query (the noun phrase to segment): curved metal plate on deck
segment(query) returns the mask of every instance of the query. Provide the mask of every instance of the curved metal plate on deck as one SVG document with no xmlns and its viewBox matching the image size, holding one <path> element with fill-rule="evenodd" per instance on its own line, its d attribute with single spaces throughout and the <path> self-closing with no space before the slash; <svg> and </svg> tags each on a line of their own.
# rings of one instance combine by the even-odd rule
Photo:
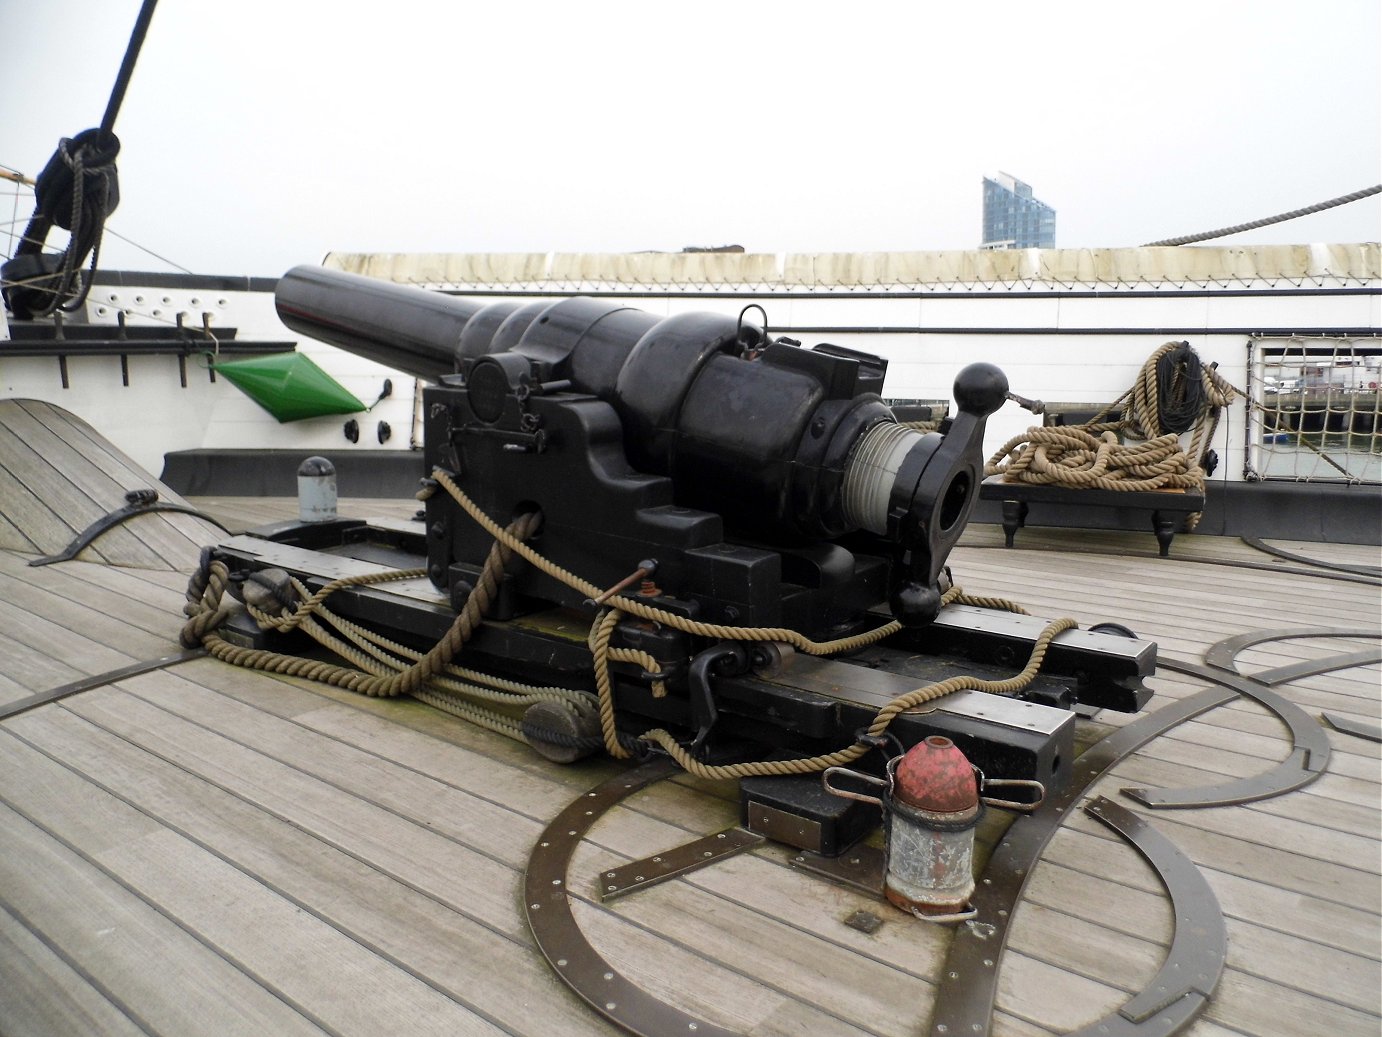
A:
<svg viewBox="0 0 1382 1037">
<path fill-rule="evenodd" d="M 1352 735 L 1376 742 L 1382 742 L 1382 728 L 1375 724 L 1369 724 L 1328 713 L 1321 713 L 1321 719 L 1340 732 Z"/>
<path fill-rule="evenodd" d="M 1204 660 L 1206 665 L 1237 675 L 1236 656 L 1244 649 L 1267 641 L 1315 638 L 1369 637 L 1374 638 L 1382 637 L 1382 631 L 1377 628 L 1290 628 L 1254 631 L 1219 641 L 1206 650 Z M 1325 672 L 1336 667 L 1332 666 L 1318 672 Z"/>
<path fill-rule="evenodd" d="M 1316 780 L 1326 769 L 1331 751 L 1327 733 L 1299 707 L 1279 695 L 1244 678 L 1195 664 L 1161 660 L 1162 667 L 1218 683 L 1256 701 L 1277 716 L 1292 732 L 1293 748 L 1289 756 L 1275 767 L 1260 774 L 1215 785 L 1173 790 L 1136 788 L 1123 788 L 1123 793 L 1151 808 L 1170 809 L 1233 805 L 1270 798 L 1302 787 Z"/>
<path fill-rule="evenodd" d="M 996 848 L 971 900 L 976 916 L 957 928 L 942 973 L 929 1033 L 982 1037 L 989 1033 L 998 984 L 998 963 L 1006 944 L 1011 916 L 1037 860 L 1085 790 L 1114 765 L 1166 730 L 1235 698 L 1236 690 L 1221 686 L 1208 688 L 1148 714 L 1094 744 L 1075 761 L 1071 783 L 1059 793 L 1049 797 L 1034 814 L 1018 816 Z"/>
<path fill-rule="evenodd" d="M 1315 676 L 1348 668 L 1382 662 L 1382 648 L 1369 648 L 1349 653 L 1341 653 L 1330 656 L 1304 661 L 1254 673 L 1249 678 L 1256 682 L 1271 687 L 1304 677 Z"/>
<path fill-rule="evenodd" d="M 640 1037 L 686 1034 L 696 1037 L 733 1037 L 733 1032 L 685 1013 L 647 993 L 607 963 L 584 936 L 572 913 L 565 874 L 575 848 L 598 818 L 631 794 L 677 771 L 672 761 L 663 757 L 608 780 L 567 806 L 542 833 L 527 863 L 524 889 L 526 918 L 537 945 L 558 976 L 599 1014 Z"/>
<path fill-rule="evenodd" d="M 599 882 L 601 902 L 606 902 L 684 875 L 760 845 L 766 841 L 766 836 L 736 826 L 604 872 Z"/>
<path fill-rule="evenodd" d="M 1170 950 L 1160 970 L 1147 987 L 1112 1014 L 1073 1033 L 1069 1037 L 1131 1037 L 1173 1034 L 1190 1022 L 1205 1008 L 1222 974 L 1227 954 L 1227 930 L 1220 905 L 1200 870 L 1176 846 L 1134 813 L 1101 796 L 1085 806 L 1085 812 L 1119 833 L 1137 849 L 1157 873 L 1171 900 L 1175 924 Z"/>
<path fill-rule="evenodd" d="M 1244 536 L 1239 539 L 1249 546 L 1264 553 L 1290 561 L 1350 574 L 1382 579 L 1382 568 L 1363 565 L 1354 565 L 1331 562 L 1274 547 L 1255 537 Z"/>
<path fill-rule="evenodd" d="M 0 721 L 41 706 L 83 692 L 107 685 L 115 682 L 203 657 L 207 655 L 205 648 L 195 648 L 182 651 L 176 654 L 136 663 L 100 674 L 80 679 L 32 696 L 4 704 L 0 709 Z"/>
</svg>

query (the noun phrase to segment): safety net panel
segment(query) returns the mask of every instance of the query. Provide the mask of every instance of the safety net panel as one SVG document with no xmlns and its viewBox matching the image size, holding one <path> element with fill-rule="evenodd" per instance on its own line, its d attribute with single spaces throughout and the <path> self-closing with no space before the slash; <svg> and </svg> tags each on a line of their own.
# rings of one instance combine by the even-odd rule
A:
<svg viewBox="0 0 1382 1037">
<path fill-rule="evenodd" d="M 1248 450 L 1248 477 L 1269 480 L 1368 483 L 1382 483 L 1382 407 L 1378 406 L 1382 381 L 1382 344 L 1376 339 L 1313 338 L 1309 339 L 1258 339 L 1253 342 L 1249 371 L 1250 408 Z"/>
</svg>

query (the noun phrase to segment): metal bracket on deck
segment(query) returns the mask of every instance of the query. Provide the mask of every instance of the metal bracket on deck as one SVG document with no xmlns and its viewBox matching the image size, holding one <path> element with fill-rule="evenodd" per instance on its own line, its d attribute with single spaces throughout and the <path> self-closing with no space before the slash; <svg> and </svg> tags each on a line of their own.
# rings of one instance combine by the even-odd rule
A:
<svg viewBox="0 0 1382 1037">
<path fill-rule="evenodd" d="M 605 902 L 689 873 L 759 845 L 766 841 L 765 836 L 735 826 L 643 859 L 603 872 L 598 882 L 600 900 Z"/>
<path fill-rule="evenodd" d="M 107 514 L 90 525 L 59 553 L 34 559 L 27 564 L 31 567 L 41 566 L 72 559 L 103 534 L 133 517 L 150 512 L 171 512 L 188 514 L 208 522 L 229 533 L 228 529 L 218 521 L 200 510 L 184 505 L 159 501 L 157 490 L 147 488 L 128 491 L 125 495 L 126 505 Z"/>
<path fill-rule="evenodd" d="M 1305 639 L 1309 638 L 1382 637 L 1382 631 L 1377 628 L 1339 628 L 1316 627 L 1312 628 L 1291 628 L 1254 631 L 1219 641 L 1205 650 L 1204 661 L 1208 666 L 1240 676 L 1236 663 L 1236 656 L 1246 648 L 1269 641 Z M 1358 663 L 1346 662 L 1343 656 L 1318 661 L 1322 668 L 1299 671 L 1298 676 L 1315 675 Z M 1287 677 L 1276 677 L 1278 671 L 1268 671 L 1250 678 L 1265 684 L 1279 683 Z"/>
<path fill-rule="evenodd" d="M 1275 767 L 1260 774 L 1215 785 L 1181 789 L 1123 788 L 1123 793 L 1153 809 L 1171 809 L 1234 805 L 1270 798 L 1307 785 L 1324 774 L 1332 750 L 1325 732 L 1297 706 L 1273 692 L 1253 685 L 1249 680 L 1193 664 L 1163 660 L 1161 667 L 1218 683 L 1257 702 L 1276 715 L 1291 731 L 1294 748 L 1287 758 Z"/>
<path fill-rule="evenodd" d="M 1084 791 L 1117 763 L 1172 727 L 1234 699 L 1236 692 L 1226 687 L 1210 687 L 1138 719 L 1091 746 L 1075 762 L 1071 784 L 1048 798 L 1032 815 L 1019 815 L 996 848 L 971 900 L 977 915 L 957 928 L 943 969 L 932 1018 L 932 1032 L 982 1037 L 989 1033 L 998 985 L 998 964 L 1006 944 L 1011 917 L 1035 864 Z"/>
<path fill-rule="evenodd" d="M 1369 724 L 1328 713 L 1321 713 L 1321 719 L 1335 729 L 1341 732 L 1376 742 L 1382 742 L 1382 728 L 1375 724 Z"/>
<path fill-rule="evenodd" d="M 1245 648 L 1268 641 L 1320 637 L 1379 637 L 1376 629 L 1303 628 L 1253 632 L 1220 641 L 1205 652 L 1206 666 L 1162 659 L 1161 667 L 1219 683 L 1271 711 L 1291 731 L 1293 747 L 1288 757 L 1274 768 L 1254 776 L 1217 785 L 1173 790 L 1134 788 L 1124 788 L 1123 793 L 1153 809 L 1168 809 L 1234 805 L 1265 799 L 1303 787 L 1320 777 L 1326 770 L 1332 749 L 1325 731 L 1298 706 L 1262 685 L 1372 661 L 1372 650 L 1326 657 L 1307 669 L 1291 665 L 1249 677 L 1238 675 L 1234 657 Z"/>
<path fill-rule="evenodd" d="M 591 826 L 612 807 L 639 790 L 677 771 L 672 760 L 657 759 L 606 781 L 566 807 L 543 832 L 528 861 L 524 886 L 526 918 L 537 945 L 557 975 L 597 1013 L 639 1037 L 660 1037 L 667 1034 L 693 1034 L 697 1037 L 734 1037 L 732 1031 L 690 1015 L 654 997 L 618 971 L 599 955 L 583 934 L 571 908 L 572 895 L 566 886 L 566 872 L 573 852 Z"/>
<path fill-rule="evenodd" d="M 146 673 L 207 656 L 206 649 L 198 648 L 182 651 L 176 654 L 136 663 L 100 674 L 80 679 L 28 697 L 7 703 L 0 707 L 0 720 L 4 720 L 40 706 L 77 694 Z"/>
</svg>

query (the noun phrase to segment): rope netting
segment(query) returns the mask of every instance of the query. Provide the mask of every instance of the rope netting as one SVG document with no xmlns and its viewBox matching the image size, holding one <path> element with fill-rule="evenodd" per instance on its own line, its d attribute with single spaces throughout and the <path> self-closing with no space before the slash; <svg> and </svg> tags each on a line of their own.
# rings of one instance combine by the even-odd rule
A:
<svg viewBox="0 0 1382 1037">
<path fill-rule="evenodd" d="M 1312 339 L 1279 346 L 1260 344 L 1249 367 L 1249 389 L 1253 406 L 1249 430 L 1249 470 L 1256 478 L 1367 483 L 1382 483 L 1382 345 L 1375 340 Z"/>
</svg>

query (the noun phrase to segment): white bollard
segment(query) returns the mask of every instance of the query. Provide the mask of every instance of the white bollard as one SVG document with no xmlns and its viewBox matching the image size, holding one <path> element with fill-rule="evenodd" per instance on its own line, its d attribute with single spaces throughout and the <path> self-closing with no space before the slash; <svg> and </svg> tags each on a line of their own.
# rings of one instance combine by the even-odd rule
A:
<svg viewBox="0 0 1382 1037">
<path fill-rule="evenodd" d="M 337 494 L 336 473 L 331 461 L 319 456 L 312 456 L 303 461 L 298 470 L 297 478 L 300 522 L 315 523 L 332 521 L 337 518 Z"/>
</svg>

